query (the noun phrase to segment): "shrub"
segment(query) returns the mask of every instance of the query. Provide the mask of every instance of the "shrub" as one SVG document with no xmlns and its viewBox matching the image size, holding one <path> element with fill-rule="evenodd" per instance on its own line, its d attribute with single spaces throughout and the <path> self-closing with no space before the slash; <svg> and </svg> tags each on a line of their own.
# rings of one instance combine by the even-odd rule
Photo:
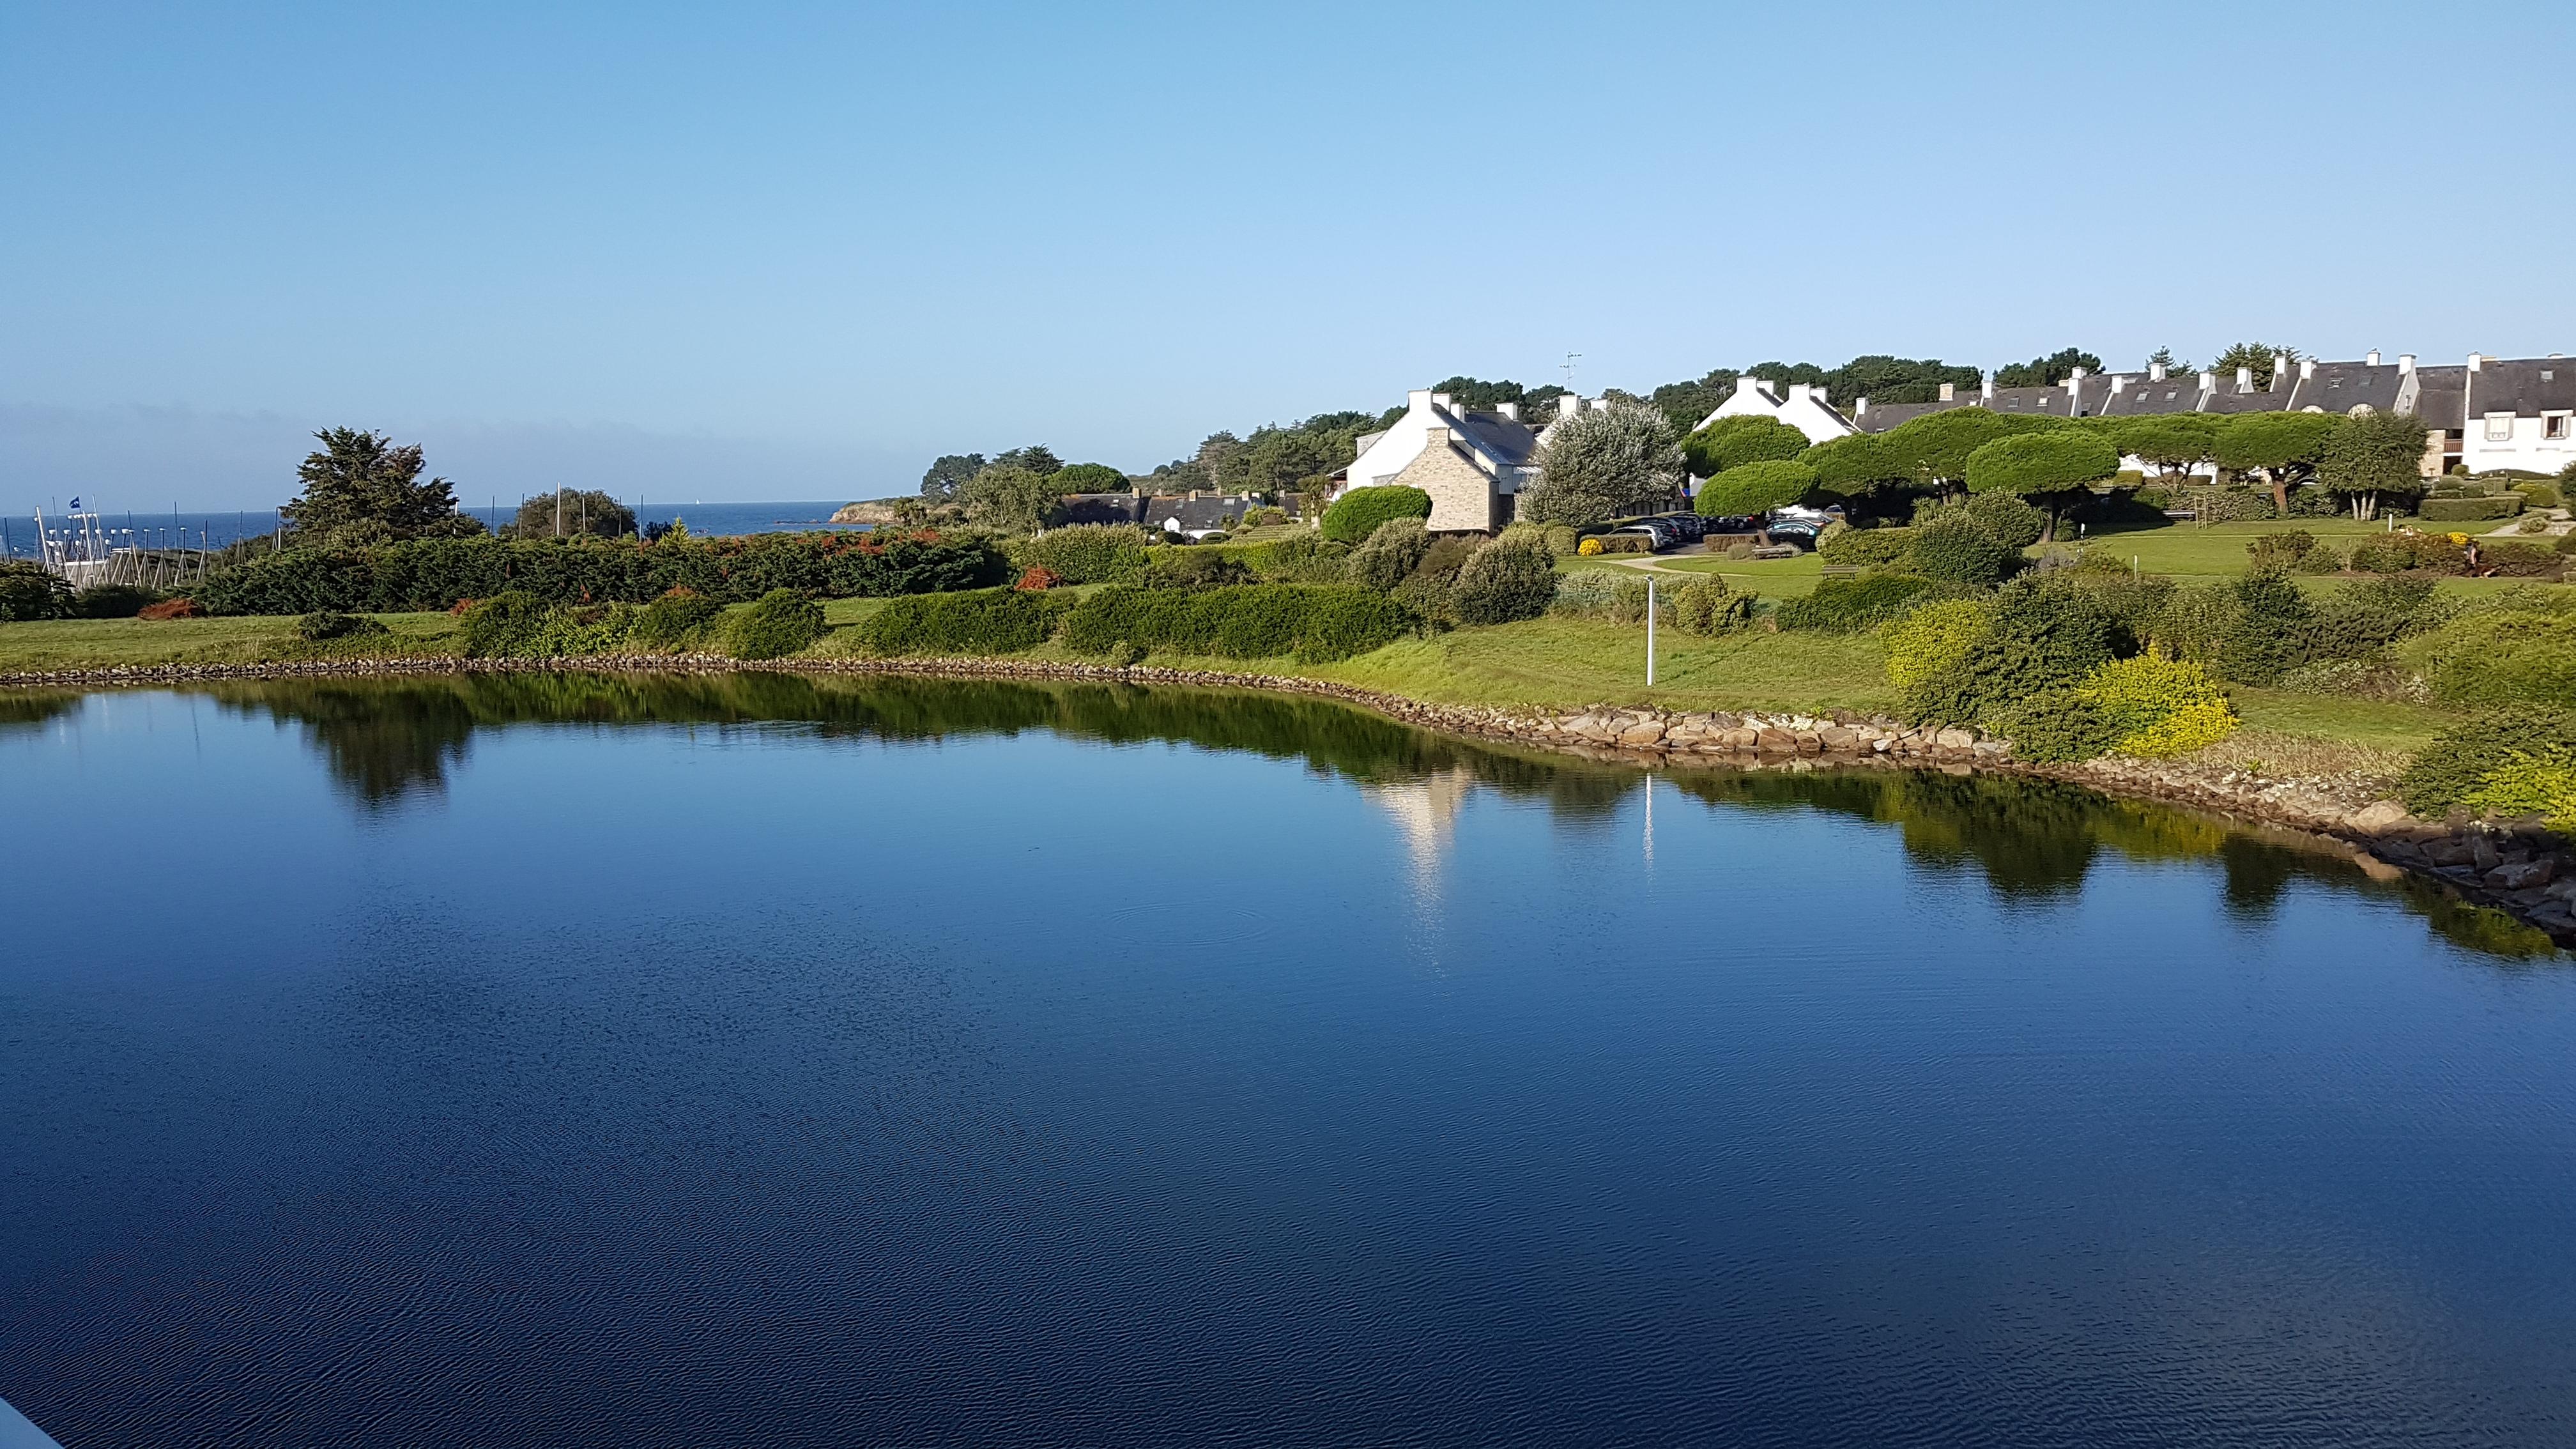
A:
<svg viewBox="0 0 2576 1449">
<path fill-rule="evenodd" d="M 476 657 L 499 657 L 529 653 L 546 626 L 547 606 L 525 591 L 505 591 L 470 604 L 463 612 L 462 642 L 466 654 Z"/>
<path fill-rule="evenodd" d="M 2550 815 L 2551 809 L 2512 811 L 2509 804 L 2527 802 L 2545 788 L 2541 773 L 2554 768 L 2563 771 L 2576 761 L 2576 716 L 2534 708 L 2510 708 L 2480 715 L 2443 731 L 2411 761 L 2398 786 L 2399 799 L 2416 815 L 2438 819 L 2455 807 Z M 2566 827 L 2563 814 L 2552 823 Z"/>
<path fill-rule="evenodd" d="M 1977 597 L 1931 603 L 1912 610 L 1882 627 L 1889 680 L 1909 697 L 1935 679 L 1961 666 L 1971 648 L 1991 631 L 1997 609 L 1993 601 Z"/>
<path fill-rule="evenodd" d="M 1817 552 L 1827 563 L 1868 567 L 1893 565 L 1905 556 L 1915 537 L 1914 530 L 1906 528 L 1846 529 L 1828 531 L 1831 537 L 1820 537 Z"/>
<path fill-rule="evenodd" d="M 1321 521 L 1321 532 L 1326 538 L 1355 544 L 1371 537 L 1386 522 L 1397 519 L 1427 519 L 1433 506 L 1429 495 L 1421 489 L 1397 485 L 1373 485 L 1350 488 L 1327 509 Z"/>
<path fill-rule="evenodd" d="M 1990 627 L 1969 646 L 1954 668 L 1926 680 L 1908 694 L 1908 707 L 1919 720 L 1976 721 L 2011 703 L 2048 690 L 2079 685 L 2096 667 L 2117 655 L 2128 638 L 2118 619 L 2083 588 L 2053 584 L 2043 578 L 2011 583 L 1998 594 Z"/>
<path fill-rule="evenodd" d="M 711 597 L 685 589 L 675 589 L 639 608 L 630 623 L 628 641 L 631 646 L 657 652 L 680 649 L 701 642 L 706 628 L 722 614 L 724 606 Z"/>
<path fill-rule="evenodd" d="M 1926 577 L 1876 572 L 1852 578 L 1823 580 L 1810 595 L 1782 603 L 1774 616 L 1780 628 L 1856 632 L 1876 626 L 1943 588 L 1941 584 Z"/>
<path fill-rule="evenodd" d="M 1249 582 L 1256 576 L 1245 561 L 1232 553 L 1202 547 L 1172 546 L 1151 549 L 1147 568 L 1135 582 L 1154 588 L 1202 588 Z"/>
<path fill-rule="evenodd" d="M 2255 569 L 2288 569 L 2300 563 L 2317 548 L 2317 538 L 2303 529 L 2259 535 L 2247 545 L 2250 566 Z"/>
<path fill-rule="evenodd" d="M 2459 574 L 2467 572 L 2466 545 L 2448 535 L 2407 530 L 2367 536 L 2355 545 L 2349 562 L 2354 571 L 2385 574 L 2418 570 L 2443 574 Z"/>
<path fill-rule="evenodd" d="M 1928 500 L 1917 508 L 1914 523 L 1919 527 L 1944 517 L 1963 517 L 1977 522 L 2007 547 L 2018 551 L 2034 545 L 2046 534 L 2048 514 L 2012 493 L 1987 492 L 1953 500 Z"/>
<path fill-rule="evenodd" d="M 2427 497 L 2417 505 L 2417 517 L 2428 522 L 2489 521 L 2511 517 L 2521 511 L 2524 502 L 2519 495 L 2507 494 L 2493 497 Z"/>
<path fill-rule="evenodd" d="M 2336 574 L 2345 571 L 2346 561 L 2344 556 L 2331 545 L 2320 543 L 2291 560 L 2287 565 L 2291 572 L 2311 576 Z"/>
<path fill-rule="evenodd" d="M 194 599 L 182 596 L 164 600 L 148 605 L 138 612 L 137 618 L 148 621 L 165 621 L 203 617 L 202 612 Z"/>
<path fill-rule="evenodd" d="M 1547 545 L 1553 555 L 1560 557 L 1574 556 L 1577 552 L 1580 544 L 1579 534 L 1572 526 L 1563 524 L 1543 525 L 1543 531 Z"/>
<path fill-rule="evenodd" d="M 2439 623 L 2440 612 L 2435 605 L 2435 582 L 2428 577 L 2377 577 L 2347 582 L 2316 611 L 2312 655 L 2328 658 L 2355 659 L 2374 654 L 2410 634 Z"/>
<path fill-rule="evenodd" d="M 2244 488 L 2201 487 L 2181 490 L 2173 495 L 2173 509 L 2193 511 L 2203 523 L 2262 521 L 2278 516 L 2268 492 Z"/>
<path fill-rule="evenodd" d="M 103 584 L 80 590 L 73 596 L 72 611 L 76 617 L 91 619 L 116 619 L 137 617 L 142 609 L 161 600 L 162 595 L 157 591 L 130 584 Z"/>
<path fill-rule="evenodd" d="M 1415 517 L 1398 517 L 1380 524 L 1350 556 L 1344 573 L 1350 582 L 1382 592 L 1391 592 L 1421 565 L 1433 545 L 1422 521 Z"/>
<path fill-rule="evenodd" d="M 1582 539 L 1576 550 L 1579 557 L 1595 557 L 1603 554 L 1607 551 L 1600 537 L 1588 537 Z"/>
<path fill-rule="evenodd" d="M 371 617 L 330 611 L 320 611 L 299 617 L 295 626 L 296 637 L 308 641 L 317 642 L 386 634 L 390 632 L 381 622 Z"/>
<path fill-rule="evenodd" d="M 2209 660 L 2223 678 L 2260 686 L 2276 682 L 2282 674 L 2306 661 L 2315 639 L 2316 614 L 2300 587 L 2277 570 L 2251 572 L 2227 585 L 2234 608 Z"/>
<path fill-rule="evenodd" d="M 1925 577 L 1973 587 L 1990 587 L 2022 565 L 2021 550 L 2004 542 L 1982 523 L 1959 512 L 1945 512 L 1927 524 L 1914 528 L 1902 564 L 1907 571 Z"/>
<path fill-rule="evenodd" d="M 1284 509 L 1273 507 L 1259 507 L 1246 510 L 1240 526 L 1247 529 L 1285 525 L 1290 521 L 1290 516 Z"/>
<path fill-rule="evenodd" d="M 1060 619 L 1078 605 L 1073 595 L 1011 588 L 913 596 L 887 602 L 855 629 L 857 644 L 867 653 L 883 656 L 922 655 L 990 655 L 1023 652 L 1047 641 Z"/>
<path fill-rule="evenodd" d="M 2492 575 L 2510 577 L 2535 577 L 2556 572 L 2560 562 L 2557 552 L 2548 545 L 2498 540 L 2481 543 L 2478 550 L 2478 563 L 2483 571 Z"/>
<path fill-rule="evenodd" d="M 1624 571 L 1586 570 L 1560 577 L 1551 612 L 1566 616 L 1598 619 L 1622 623 L 1638 623 L 1644 619 L 1651 591 L 1647 580 Z"/>
<path fill-rule="evenodd" d="M 1145 570 L 1152 537 L 1144 529 L 1131 525 L 1105 524 L 1078 524 L 1052 529 L 1018 546 L 1017 557 L 1024 566 L 1043 568 L 1068 584 L 1087 584 L 1133 580 Z"/>
<path fill-rule="evenodd" d="M 1057 587 L 1063 580 L 1052 571 L 1041 565 L 1027 568 L 1013 586 L 1015 590 L 1025 592 L 1043 592 Z"/>
<path fill-rule="evenodd" d="M 1671 610 L 1673 624 L 1688 633 L 1705 636 L 1718 635 L 1741 627 L 1751 618 L 1753 595 L 1730 590 L 1723 580 L 1712 575 L 1697 579 L 1673 591 Z"/>
<path fill-rule="evenodd" d="M 1769 460 L 1743 463 L 1719 473 L 1705 483 L 1695 501 L 1696 511 L 1704 516 L 1758 514 L 1799 501 L 1816 488 L 1816 470 L 1796 461 Z"/>
<path fill-rule="evenodd" d="M 681 586 L 726 602 L 748 601 L 780 587 L 831 597 L 879 597 L 999 584 L 1007 575 L 1004 557 L 983 535 L 883 529 L 862 533 L 770 534 L 698 539 L 673 537 L 657 543 L 587 539 L 508 541 L 487 538 L 425 539 L 357 550 L 293 549 L 220 568 L 191 594 L 214 614 L 300 614 L 321 609 L 375 613 L 448 610 L 458 603 L 516 591 L 546 603 L 581 604 L 617 601 L 643 603 Z"/>
<path fill-rule="evenodd" d="M 2544 509 L 2562 507 L 2564 502 L 2564 495 L 2560 487 L 2555 482 L 2526 482 L 2515 485 L 2512 490 L 2522 496 L 2529 508 Z"/>
<path fill-rule="evenodd" d="M 2114 737 L 2108 748 L 2116 753 L 2143 758 L 2172 758 L 2224 741 L 2237 727 L 2237 718 L 2224 692 L 2198 664 L 2142 656 L 2105 663 L 2096 669 L 2081 691 L 2113 727 Z"/>
<path fill-rule="evenodd" d="M 1320 583 L 1339 582 L 1345 577 L 1351 546 L 1325 538 L 1318 532 L 1306 532 L 1270 544 L 1258 554 L 1255 565 L 1260 572 L 1275 581 Z"/>
<path fill-rule="evenodd" d="M 2517 610 L 2469 612 L 2402 643 L 2399 656 L 2424 676 L 2436 700 L 2453 705 L 2489 706 L 2527 704 L 2576 709 L 2576 615 Z"/>
<path fill-rule="evenodd" d="M 1751 462 L 1794 460 L 1809 447 L 1809 439 L 1797 428 L 1760 413 L 1721 417 L 1683 439 L 1680 447 L 1690 471 L 1702 477 L 1711 477 Z"/>
<path fill-rule="evenodd" d="M 1613 534 L 1587 539 L 1585 543 L 1600 545 L 1592 554 L 1632 555 L 1637 554 L 1651 554 L 1654 550 L 1653 540 L 1647 536 L 1628 534 Z"/>
<path fill-rule="evenodd" d="M 2108 751 L 2120 736 L 2120 729 L 2094 700 L 2075 688 L 2047 689 L 1999 709 L 1989 720 L 1993 727 L 2012 742 L 2016 757 L 2036 763 L 2060 763 L 2094 758 Z"/>
<path fill-rule="evenodd" d="M 728 652 L 739 659 L 754 660 L 782 658 L 805 650 L 829 632 L 821 605 L 789 589 L 772 590 L 728 621 L 725 631 Z"/>
<path fill-rule="evenodd" d="M 0 621 L 34 621 L 70 617 L 72 591 L 62 579 L 34 563 L 0 560 Z"/>
<path fill-rule="evenodd" d="M 1543 537 L 1528 531 L 1510 530 L 1473 551 L 1460 569 L 1454 586 L 1453 603 L 1459 622 L 1471 625 L 1497 624 L 1538 617 L 1546 612 L 1554 600 L 1556 582 L 1552 556 Z"/>
<path fill-rule="evenodd" d="M 1189 591 L 1110 586 L 1086 598 L 1066 615 L 1062 634 L 1067 647 L 1084 654 L 1110 654 L 1122 645 L 1192 654 L 1255 658 L 1293 654 L 1302 662 L 1327 662 L 1370 651 L 1413 631 L 1417 617 L 1383 594 L 1353 585 L 1255 584 Z"/>
</svg>

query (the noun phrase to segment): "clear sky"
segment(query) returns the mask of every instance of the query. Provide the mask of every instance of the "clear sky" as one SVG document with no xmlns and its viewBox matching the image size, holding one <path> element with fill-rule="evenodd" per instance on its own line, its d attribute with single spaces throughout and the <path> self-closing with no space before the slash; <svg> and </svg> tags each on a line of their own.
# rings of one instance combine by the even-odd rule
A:
<svg viewBox="0 0 2576 1449">
<path fill-rule="evenodd" d="M 2338 355 L 2576 352 L 2566 111 L 2576 8 L 2567 4 L 1374 6 L 130 5 L 0 0 L 0 508 L 82 491 L 116 506 L 233 508 L 281 501 L 312 428 L 360 424 L 418 441 L 470 499 L 572 484 L 675 498 L 816 498 L 910 491 L 932 455 L 1045 441 L 1064 456 L 1144 470 L 1209 434 L 1344 407 L 1381 408 L 1450 373 L 1547 382 L 1579 351 L 1578 388 L 1644 388 L 1721 366 L 1890 352 L 1991 366 L 2076 344 L 2131 367 L 2159 344 L 2201 362 L 2240 337 Z"/>
</svg>

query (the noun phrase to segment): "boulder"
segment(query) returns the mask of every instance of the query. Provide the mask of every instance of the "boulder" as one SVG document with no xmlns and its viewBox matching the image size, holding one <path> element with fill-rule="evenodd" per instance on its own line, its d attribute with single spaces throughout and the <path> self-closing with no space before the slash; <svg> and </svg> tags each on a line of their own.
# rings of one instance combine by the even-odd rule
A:
<svg viewBox="0 0 2576 1449">
<path fill-rule="evenodd" d="M 1819 731 L 1819 737 L 1825 750 L 1839 752 L 1852 750 L 1860 739 L 1857 732 L 1847 727 L 1833 726 Z"/>
<path fill-rule="evenodd" d="M 1643 748 L 1655 746 L 1663 740 L 1666 732 L 1661 724 L 1650 721 L 1633 725 L 1621 731 L 1616 738 L 1623 748 Z"/>
<path fill-rule="evenodd" d="M 2522 862 L 2503 864 L 2486 871 L 2484 878 L 2489 885 L 2501 890 L 2514 891 L 2533 890 L 2549 884 L 2555 877 L 2555 863 L 2547 857 Z"/>
<path fill-rule="evenodd" d="M 1962 729 L 1951 728 L 1938 731 L 1931 741 L 1939 748 L 1957 750 L 1971 749 L 1976 742 L 1976 737 L 1970 732 Z"/>
</svg>

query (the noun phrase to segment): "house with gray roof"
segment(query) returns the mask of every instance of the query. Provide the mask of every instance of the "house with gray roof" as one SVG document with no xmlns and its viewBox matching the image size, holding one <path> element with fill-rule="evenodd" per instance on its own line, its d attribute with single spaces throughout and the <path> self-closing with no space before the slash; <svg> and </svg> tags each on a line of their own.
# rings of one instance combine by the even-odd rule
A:
<svg viewBox="0 0 2576 1449">
<path fill-rule="evenodd" d="M 1538 480 L 1537 451 L 1545 431 L 1523 419 L 1516 404 L 1505 403 L 1492 410 L 1468 409 L 1448 394 L 1419 390 L 1409 392 L 1406 412 L 1384 430 L 1358 437 L 1355 461 L 1337 475 L 1336 498 L 1354 488 L 1398 485 L 1422 488 L 1433 500 L 1433 510 L 1426 526 L 1437 532 L 1496 531 L 1515 516 L 1519 491 Z M 1568 396 L 1559 399 L 1558 422 L 1581 408 L 1581 400 Z"/>
</svg>

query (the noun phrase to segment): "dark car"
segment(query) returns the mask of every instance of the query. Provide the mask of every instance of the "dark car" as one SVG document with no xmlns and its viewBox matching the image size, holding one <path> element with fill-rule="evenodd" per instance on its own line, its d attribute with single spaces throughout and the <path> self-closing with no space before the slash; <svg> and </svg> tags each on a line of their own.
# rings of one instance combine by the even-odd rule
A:
<svg viewBox="0 0 2576 1449">
<path fill-rule="evenodd" d="M 1773 543 L 1788 544 L 1810 551 L 1816 547 L 1820 528 L 1815 522 L 1802 519 L 1775 517 L 1766 523 L 1761 532 Z"/>
<path fill-rule="evenodd" d="M 1704 518 L 1703 537 L 1722 535 L 1747 535 L 1759 532 L 1763 523 L 1759 517 L 1744 515 L 1721 515 Z"/>
<path fill-rule="evenodd" d="M 1681 542 L 1696 542 L 1705 536 L 1709 530 L 1709 520 L 1695 513 L 1678 512 L 1657 515 L 1651 520 L 1669 525 Z"/>
</svg>

